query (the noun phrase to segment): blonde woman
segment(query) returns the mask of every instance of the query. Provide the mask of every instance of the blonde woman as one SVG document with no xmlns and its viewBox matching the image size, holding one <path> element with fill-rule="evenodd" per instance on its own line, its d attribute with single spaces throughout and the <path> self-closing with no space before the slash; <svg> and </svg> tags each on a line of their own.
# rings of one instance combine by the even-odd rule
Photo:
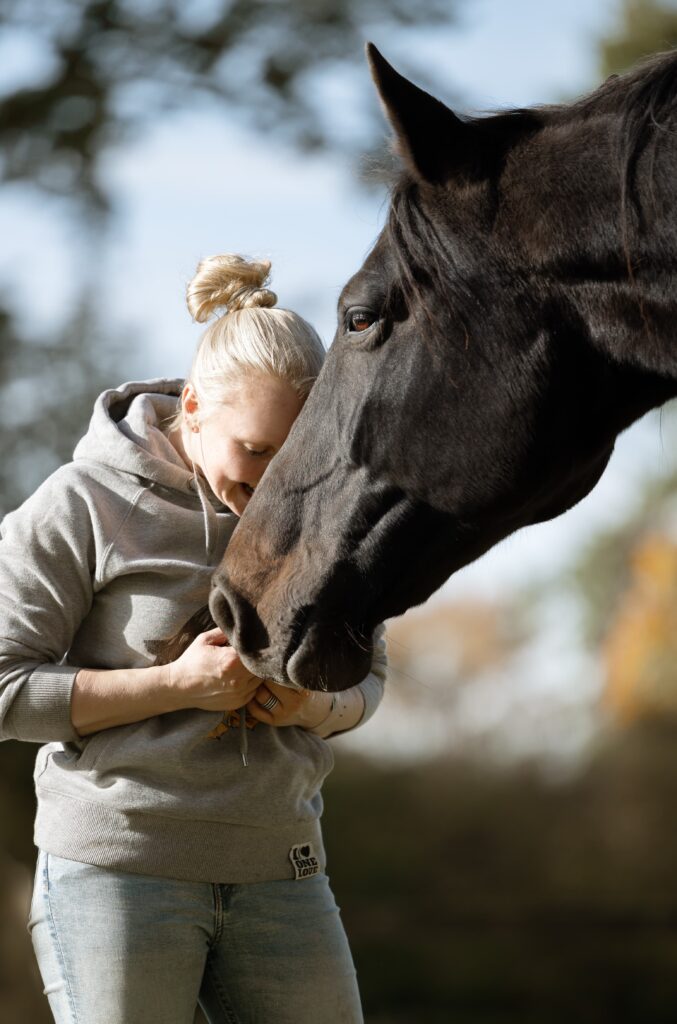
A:
<svg viewBox="0 0 677 1024">
<path fill-rule="evenodd" d="M 364 683 L 338 696 L 289 690 L 251 676 L 218 629 L 210 628 L 191 639 L 206 604 L 212 572 L 265 468 L 283 443 L 323 362 L 323 347 L 311 326 L 291 311 L 275 308 L 275 295 L 265 287 L 270 264 L 225 255 L 203 260 L 188 290 L 188 308 L 201 323 L 212 317 L 186 381 L 157 380 L 106 391 L 97 401 L 88 432 L 75 449 L 73 462 L 54 473 L 24 505 L 4 519 L 0 551 L 0 737 L 43 743 L 35 767 L 37 868 L 28 928 L 56 1024 L 191 1024 L 198 1001 L 210 1022 L 326 1023 L 362 1020 L 352 958 L 328 882 L 319 821 L 322 808 L 320 787 L 334 760 L 326 737 L 366 721 L 381 699 L 383 676 L 381 653 Z"/>
</svg>

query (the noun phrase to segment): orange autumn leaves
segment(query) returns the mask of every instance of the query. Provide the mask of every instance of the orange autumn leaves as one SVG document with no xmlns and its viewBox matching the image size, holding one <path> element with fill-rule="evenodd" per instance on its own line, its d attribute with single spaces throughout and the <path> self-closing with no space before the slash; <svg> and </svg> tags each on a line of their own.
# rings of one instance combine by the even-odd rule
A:
<svg viewBox="0 0 677 1024">
<path fill-rule="evenodd" d="M 627 722 L 642 718 L 668 715 L 677 717 L 677 542 L 669 536 L 657 533 L 644 537 L 631 554 L 631 580 L 621 600 L 603 649 L 606 668 L 605 702 L 615 715 Z"/>
</svg>

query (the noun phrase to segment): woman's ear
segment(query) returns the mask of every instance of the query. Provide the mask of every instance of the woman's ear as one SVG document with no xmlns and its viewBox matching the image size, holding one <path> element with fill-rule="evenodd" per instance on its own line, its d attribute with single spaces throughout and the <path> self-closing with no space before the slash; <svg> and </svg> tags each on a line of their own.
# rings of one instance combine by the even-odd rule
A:
<svg viewBox="0 0 677 1024">
<path fill-rule="evenodd" d="M 199 403 L 194 387 L 190 382 L 186 382 L 182 391 L 181 398 L 182 408 L 186 424 L 193 430 L 199 429 L 198 423 Z"/>
</svg>

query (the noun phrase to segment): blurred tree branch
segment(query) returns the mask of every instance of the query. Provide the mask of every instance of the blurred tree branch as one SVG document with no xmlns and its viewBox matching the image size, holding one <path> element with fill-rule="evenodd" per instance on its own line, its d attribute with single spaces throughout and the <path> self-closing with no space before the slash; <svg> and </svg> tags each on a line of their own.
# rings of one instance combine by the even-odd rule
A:
<svg viewBox="0 0 677 1024">
<path fill-rule="evenodd" d="M 218 99 L 227 115 L 243 117 L 254 129 L 271 134 L 301 149 L 364 148 L 370 140 L 353 117 L 337 134 L 336 120 L 349 121 L 345 110 L 326 111 L 316 101 L 317 73 L 329 69 L 338 75 L 363 61 L 364 40 L 373 30 L 385 35 L 402 28 L 446 25 L 453 21 L 455 4 L 439 0 L 421 0 L 414 6 L 401 0 L 223 0 L 190 4 L 176 0 L 37 0 L 0 0 L 0 32 L 21 31 L 42 44 L 43 81 L 10 90 L 0 101 L 0 149 L 3 155 L 2 174 L 5 181 L 22 179 L 59 194 L 78 197 L 90 211 L 105 212 L 108 200 L 98 169 L 105 150 L 128 139 L 164 111 L 209 97 Z M 425 78 L 425 69 L 418 68 L 418 79 Z M 380 139 L 384 132 L 382 122 L 377 130 Z"/>
</svg>

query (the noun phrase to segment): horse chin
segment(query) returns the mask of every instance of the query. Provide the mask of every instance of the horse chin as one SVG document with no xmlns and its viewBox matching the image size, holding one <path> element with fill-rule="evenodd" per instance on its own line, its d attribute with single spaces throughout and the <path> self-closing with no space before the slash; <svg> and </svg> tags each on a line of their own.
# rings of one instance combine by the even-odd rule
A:
<svg viewBox="0 0 677 1024">
<path fill-rule="evenodd" d="M 563 514 L 571 509 L 590 493 L 599 481 L 607 466 L 614 449 L 614 442 L 600 452 L 594 455 L 586 466 L 582 467 L 573 479 L 563 481 L 549 498 L 538 506 L 535 512 L 525 525 L 533 525 L 551 520 Z"/>
</svg>

